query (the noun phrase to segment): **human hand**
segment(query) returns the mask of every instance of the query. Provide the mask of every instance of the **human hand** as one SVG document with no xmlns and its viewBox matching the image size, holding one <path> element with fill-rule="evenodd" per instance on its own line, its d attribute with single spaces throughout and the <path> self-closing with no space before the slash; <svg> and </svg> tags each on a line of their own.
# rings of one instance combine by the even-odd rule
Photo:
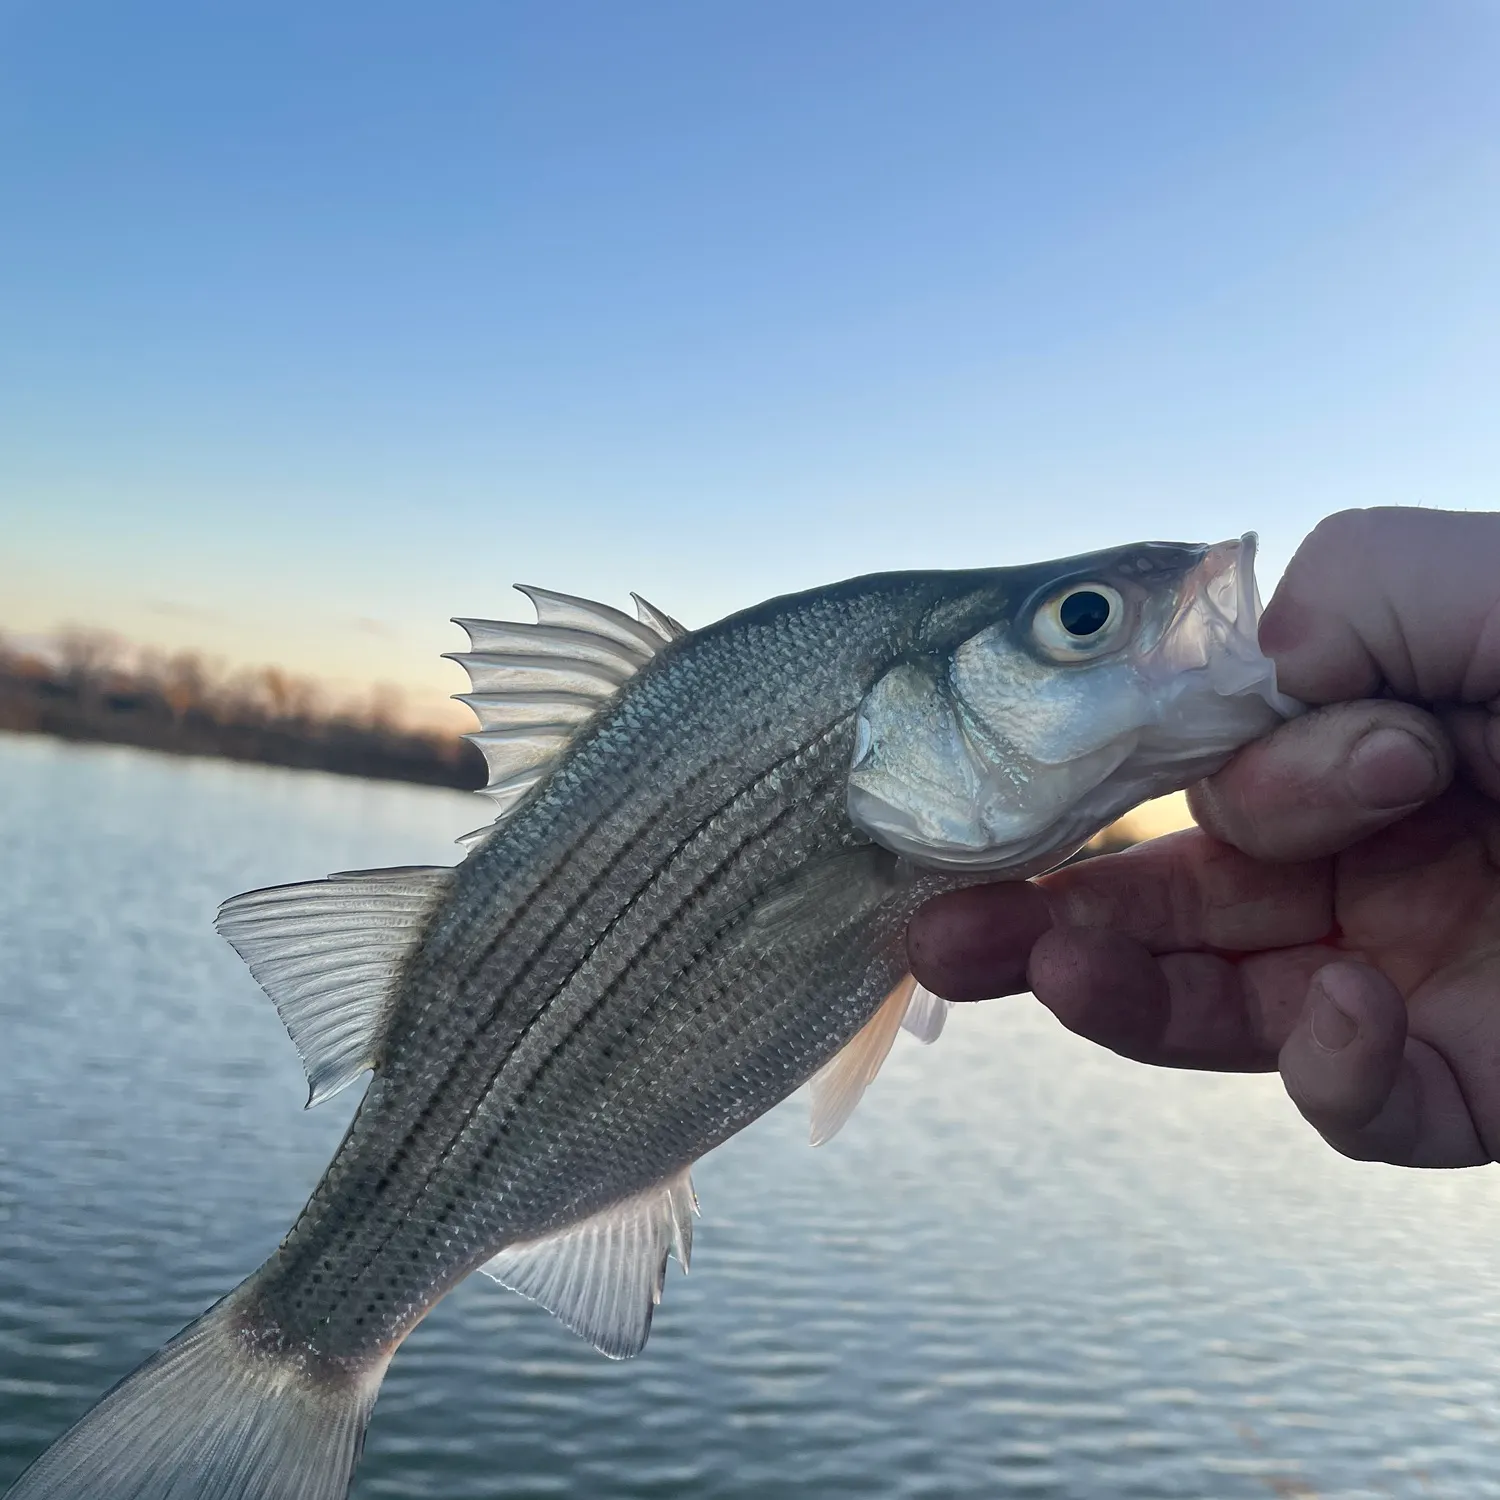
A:
<svg viewBox="0 0 1500 1500">
<path fill-rule="evenodd" d="M 930 902 L 912 923 L 908 944 L 915 974 L 937 993 L 964 1000 L 1031 989 L 1070 1029 L 1143 1063 L 1225 1071 L 1280 1069 L 1293 1101 L 1333 1146 L 1351 1156 L 1419 1166 L 1471 1166 L 1500 1156 L 1500 726 L 1491 707 L 1500 699 L 1500 516 L 1390 510 L 1344 513 L 1323 523 L 1304 541 L 1265 615 L 1260 636 L 1286 691 L 1320 708 L 1249 747 L 1191 798 L 1200 829 L 1071 866 L 1037 882 L 972 888 Z"/>
</svg>

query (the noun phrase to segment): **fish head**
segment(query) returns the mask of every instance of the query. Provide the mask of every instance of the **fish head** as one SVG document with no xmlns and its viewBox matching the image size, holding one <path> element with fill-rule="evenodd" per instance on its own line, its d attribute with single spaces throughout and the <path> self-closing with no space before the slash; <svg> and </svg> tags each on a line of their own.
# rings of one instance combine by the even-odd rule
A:
<svg viewBox="0 0 1500 1500">
<path fill-rule="evenodd" d="M 1146 543 L 1059 562 L 1008 571 L 998 616 L 947 650 L 913 654 L 880 677 L 861 705 L 848 788 L 849 815 L 876 841 L 924 866 L 1026 875 L 1060 862 L 1129 808 L 1212 774 L 1242 745 L 1301 709 L 1276 688 L 1274 666 L 1260 650 L 1256 635 L 1260 606 L 1254 576 L 1255 536 L 1213 545 Z"/>
</svg>

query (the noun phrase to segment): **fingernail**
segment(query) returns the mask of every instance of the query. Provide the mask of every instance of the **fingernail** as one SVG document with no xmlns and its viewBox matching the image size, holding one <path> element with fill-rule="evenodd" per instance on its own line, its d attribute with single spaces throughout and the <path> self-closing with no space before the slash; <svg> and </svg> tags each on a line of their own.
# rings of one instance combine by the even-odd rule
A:
<svg viewBox="0 0 1500 1500">
<path fill-rule="evenodd" d="M 1432 749 L 1422 740 L 1405 730 L 1383 727 L 1371 731 L 1355 744 L 1347 764 L 1348 783 L 1357 800 L 1371 809 L 1385 810 L 1419 804 L 1440 787 L 1441 771 Z"/>
<path fill-rule="evenodd" d="M 1357 1021 L 1337 1003 L 1331 992 L 1338 985 L 1338 976 L 1318 974 L 1312 981 L 1313 997 L 1310 1019 L 1310 1030 L 1315 1044 L 1328 1053 L 1335 1053 L 1344 1049 L 1356 1036 L 1358 1029 Z"/>
</svg>

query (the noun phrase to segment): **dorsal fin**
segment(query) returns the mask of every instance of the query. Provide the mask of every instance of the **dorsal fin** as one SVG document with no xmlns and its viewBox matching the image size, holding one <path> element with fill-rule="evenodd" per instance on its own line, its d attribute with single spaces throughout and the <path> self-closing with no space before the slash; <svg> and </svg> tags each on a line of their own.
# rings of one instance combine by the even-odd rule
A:
<svg viewBox="0 0 1500 1500">
<path fill-rule="evenodd" d="M 495 822 L 458 840 L 469 850 L 482 842 L 546 776 L 568 743 L 615 695 L 623 684 L 670 641 L 687 633 L 679 623 L 635 595 L 639 621 L 610 606 L 532 586 L 517 585 L 535 606 L 535 623 L 456 619 L 470 637 L 470 651 L 447 654 L 470 674 L 472 692 L 456 696 L 473 710 L 481 727 L 466 736 L 485 755 L 489 776 L 484 792 L 499 804 Z"/>
<path fill-rule="evenodd" d="M 648 657 L 660 648 L 660 632 L 643 622 L 634 620 L 613 607 L 589 600 L 528 585 L 516 585 L 535 605 L 539 625 L 573 628 L 627 645 L 636 645 Z"/>
<path fill-rule="evenodd" d="M 216 929 L 235 948 L 275 1005 L 302 1059 L 309 1083 L 309 1107 L 333 1095 L 375 1064 L 392 990 L 405 960 L 420 938 L 431 912 L 450 888 L 455 872 L 449 867 L 409 867 L 334 874 L 322 880 L 246 892 L 223 903 L 215 920 Z"/>
<path fill-rule="evenodd" d="M 674 1253 L 686 1272 L 690 1257 L 693 1215 L 697 1207 L 687 1167 L 673 1176 L 553 1235 L 508 1246 L 480 1268 L 491 1277 L 543 1306 L 609 1357 L 622 1359 L 640 1352 L 647 1340 L 655 1307 L 660 1301 L 668 1255 Z"/>
<path fill-rule="evenodd" d="M 688 633 L 686 627 L 672 617 L 659 610 L 638 594 L 632 592 L 632 598 L 636 605 L 638 617 L 642 623 L 657 632 L 665 640 L 677 639 Z"/>
</svg>

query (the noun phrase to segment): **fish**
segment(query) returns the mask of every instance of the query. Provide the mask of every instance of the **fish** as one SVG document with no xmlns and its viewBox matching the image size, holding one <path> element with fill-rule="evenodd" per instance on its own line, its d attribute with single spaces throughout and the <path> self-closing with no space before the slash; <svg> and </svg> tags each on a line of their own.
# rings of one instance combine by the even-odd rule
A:
<svg viewBox="0 0 1500 1500">
<path fill-rule="evenodd" d="M 277 1007 L 306 1070 L 310 1106 L 369 1076 L 351 1126 L 306 1205 L 270 1259 L 102 1398 L 16 1481 L 10 1500 L 334 1500 L 347 1494 L 382 1378 L 398 1346 L 439 1299 L 476 1270 L 539 1304 L 611 1358 L 644 1348 L 671 1257 L 688 1266 L 697 1205 L 690 1174 L 697 1160 L 809 1083 L 814 1144 L 838 1131 L 875 1077 L 902 1025 L 926 1042 L 941 1030 L 947 1004 L 917 987 L 905 958 L 905 925 L 924 900 L 962 885 L 1025 877 L 1059 864 L 1130 806 L 1197 780 L 1301 707 L 1280 693 L 1258 644 L 1253 535 L 1216 545 L 1146 542 L 1039 565 L 872 575 L 767 601 L 695 631 L 636 596 L 636 613 L 529 586 L 536 622 L 466 619 L 465 666 L 496 817 L 466 840 L 459 864 L 347 872 L 228 899 L 216 923 Z"/>
</svg>

